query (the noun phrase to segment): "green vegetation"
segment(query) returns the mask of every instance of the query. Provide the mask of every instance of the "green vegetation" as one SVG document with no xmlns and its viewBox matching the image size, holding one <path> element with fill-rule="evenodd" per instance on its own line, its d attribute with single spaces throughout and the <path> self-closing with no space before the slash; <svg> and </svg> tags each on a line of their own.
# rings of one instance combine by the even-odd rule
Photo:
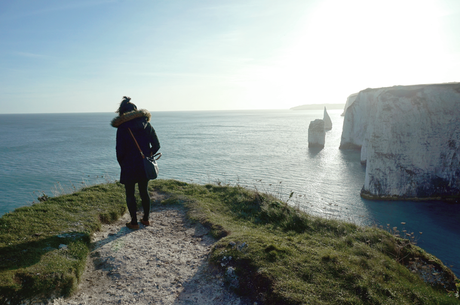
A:
<svg viewBox="0 0 460 305">
<path fill-rule="evenodd" d="M 231 266 L 237 275 L 228 277 L 229 284 L 241 294 L 251 296 L 266 304 L 460 304 L 459 300 L 446 290 L 455 291 L 455 276 L 440 261 L 406 239 L 401 239 L 381 229 L 361 227 L 345 222 L 314 217 L 298 211 L 273 197 L 239 187 L 222 186 L 210 184 L 203 186 L 175 181 L 155 181 L 150 186 L 157 191 L 172 194 L 164 203 L 184 204 L 188 209 L 188 217 L 209 226 L 213 235 L 220 240 L 213 247 L 211 259 L 226 272 Z M 430 265 L 438 272 L 444 274 L 444 284 L 428 285 L 418 275 L 411 272 L 404 266 L 413 264 L 424 265 Z"/>
<path fill-rule="evenodd" d="M 186 206 L 190 219 L 209 227 L 213 236 L 219 239 L 212 251 L 211 260 L 227 274 L 228 284 L 240 294 L 247 295 L 266 304 L 460 304 L 455 295 L 455 275 L 436 258 L 416 246 L 409 240 L 396 237 L 389 232 L 375 228 L 364 228 L 349 223 L 310 216 L 295 209 L 271 196 L 237 186 L 199 185 L 170 180 L 156 180 L 150 183 L 150 190 L 169 195 L 161 204 L 174 204 Z M 40 203 L 19 209 L 0 218 L 0 304 L 17 304 L 20 296 L 28 298 L 35 296 L 46 297 L 54 293 L 66 295 L 73 291 L 83 270 L 90 246 L 89 239 L 92 232 L 99 229 L 101 222 L 110 222 L 126 212 L 123 186 L 119 184 L 107 184 L 87 188 L 74 194 L 50 198 Z M 443 275 L 443 281 L 425 283 L 417 273 L 412 273 L 406 266 L 428 267 Z M 58 249 L 60 244 L 66 244 L 67 248 Z"/>
<path fill-rule="evenodd" d="M 124 214 L 126 210 L 124 187 L 120 184 L 104 184 L 83 189 L 73 194 L 51 198 L 44 195 L 40 198 L 40 203 L 18 208 L 14 212 L 3 215 L 0 219 L 0 304 L 20 304 L 23 299 L 45 299 L 54 294 L 59 295 L 70 295 L 76 288 L 80 277 L 84 270 L 87 257 L 89 253 L 90 235 L 100 229 L 101 223 L 114 221 Z"/>
</svg>

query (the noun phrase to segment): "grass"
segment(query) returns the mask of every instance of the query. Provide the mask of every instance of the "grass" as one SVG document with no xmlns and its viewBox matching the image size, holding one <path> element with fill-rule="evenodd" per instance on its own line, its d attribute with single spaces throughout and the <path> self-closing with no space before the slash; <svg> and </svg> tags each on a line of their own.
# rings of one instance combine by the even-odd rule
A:
<svg viewBox="0 0 460 305">
<path fill-rule="evenodd" d="M 211 260 L 222 268 L 222 273 L 229 273 L 230 266 L 235 275 L 228 277 L 228 282 L 238 293 L 252 297 L 263 304 L 460 304 L 452 291 L 456 290 L 454 274 L 437 259 L 406 239 L 402 239 L 384 230 L 370 227 L 363 227 L 337 220 L 330 220 L 305 214 L 271 196 L 243 188 L 209 184 L 203 186 L 175 181 L 155 181 L 150 186 L 157 191 L 172 194 L 167 203 L 183 204 L 189 209 L 188 217 L 209 226 L 213 235 L 219 240 L 212 249 Z M 428 284 L 416 273 L 412 273 L 407 267 L 415 264 L 422 270 L 432 270 L 444 275 L 444 279 Z"/>
<path fill-rule="evenodd" d="M 70 295 L 76 288 L 80 277 L 84 270 L 87 257 L 89 253 L 90 235 L 101 227 L 101 223 L 114 221 L 126 212 L 124 188 L 121 184 L 114 183 L 90 187 L 74 193 L 51 198 L 43 195 L 40 203 L 18 208 L 14 212 L 3 215 L 0 219 L 0 304 L 19 304 L 24 300 L 36 300 L 45 299 L 53 295 Z"/>
<path fill-rule="evenodd" d="M 460 304 L 456 295 L 455 276 L 439 260 L 407 240 L 395 236 L 389 232 L 377 228 L 363 227 L 337 220 L 328 220 L 306 214 L 271 196 L 237 186 L 189 184 L 172 180 L 155 180 L 149 186 L 150 190 L 170 195 L 162 204 L 176 204 L 186 206 L 190 219 L 208 226 L 213 236 L 219 239 L 212 249 L 211 260 L 225 273 L 228 285 L 238 293 L 246 295 L 263 304 Z M 101 222 L 109 222 L 117 218 L 126 211 L 123 185 L 115 183 L 89 187 L 73 194 L 50 198 L 29 207 L 23 207 L 0 218 L 0 304 L 19 304 L 22 299 L 45 298 L 51 295 L 68 295 L 73 292 L 84 269 L 85 261 L 90 250 L 90 234 L 100 228 Z M 443 276 L 442 280 L 426 282 L 416 273 L 411 272 L 408 267 L 419 270 L 430 270 Z M 61 244 L 68 245 L 59 250 Z"/>
</svg>

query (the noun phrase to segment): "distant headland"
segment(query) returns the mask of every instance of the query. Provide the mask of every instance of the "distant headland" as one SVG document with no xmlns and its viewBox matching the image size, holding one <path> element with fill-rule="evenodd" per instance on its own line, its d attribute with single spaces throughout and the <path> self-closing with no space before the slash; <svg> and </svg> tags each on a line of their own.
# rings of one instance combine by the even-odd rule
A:
<svg viewBox="0 0 460 305">
<path fill-rule="evenodd" d="M 342 103 L 338 104 L 307 104 L 290 108 L 290 110 L 321 110 L 325 107 L 328 109 L 344 109 L 345 105 L 345 103 Z"/>
</svg>

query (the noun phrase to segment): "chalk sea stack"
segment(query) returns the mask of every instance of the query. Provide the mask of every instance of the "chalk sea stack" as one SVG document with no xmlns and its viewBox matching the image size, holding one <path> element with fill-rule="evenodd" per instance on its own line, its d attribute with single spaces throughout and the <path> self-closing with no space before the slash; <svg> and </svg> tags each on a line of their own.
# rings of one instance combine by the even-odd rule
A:
<svg viewBox="0 0 460 305">
<path fill-rule="evenodd" d="M 332 122 L 330 117 L 327 112 L 326 107 L 324 107 L 323 122 L 324 120 L 324 129 L 327 130 L 331 130 L 332 128 Z"/>
<path fill-rule="evenodd" d="M 308 147 L 312 147 L 323 148 L 325 143 L 325 134 L 324 121 L 320 119 L 316 119 L 316 120 L 310 122 L 308 130 Z"/>
</svg>

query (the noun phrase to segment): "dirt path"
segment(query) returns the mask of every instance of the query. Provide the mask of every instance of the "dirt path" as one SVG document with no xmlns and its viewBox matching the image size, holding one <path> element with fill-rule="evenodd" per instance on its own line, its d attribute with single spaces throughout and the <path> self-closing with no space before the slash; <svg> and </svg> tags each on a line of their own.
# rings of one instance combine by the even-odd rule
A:
<svg viewBox="0 0 460 305">
<path fill-rule="evenodd" d="M 130 219 L 127 213 L 119 221 L 110 225 L 104 225 L 101 231 L 94 234 L 94 248 L 88 261 L 78 292 L 68 299 L 56 299 L 48 303 L 53 305 L 70 304 L 235 304 L 248 305 L 253 303 L 239 297 L 228 290 L 224 284 L 224 279 L 220 273 L 208 264 L 207 259 L 214 241 L 208 234 L 208 230 L 200 225 L 192 225 L 185 219 L 185 210 L 175 207 L 166 207 L 152 203 L 151 226 L 146 227 L 141 225 L 139 230 L 129 230 L 125 225 Z M 158 199 L 159 194 L 154 194 L 153 200 Z"/>
</svg>

